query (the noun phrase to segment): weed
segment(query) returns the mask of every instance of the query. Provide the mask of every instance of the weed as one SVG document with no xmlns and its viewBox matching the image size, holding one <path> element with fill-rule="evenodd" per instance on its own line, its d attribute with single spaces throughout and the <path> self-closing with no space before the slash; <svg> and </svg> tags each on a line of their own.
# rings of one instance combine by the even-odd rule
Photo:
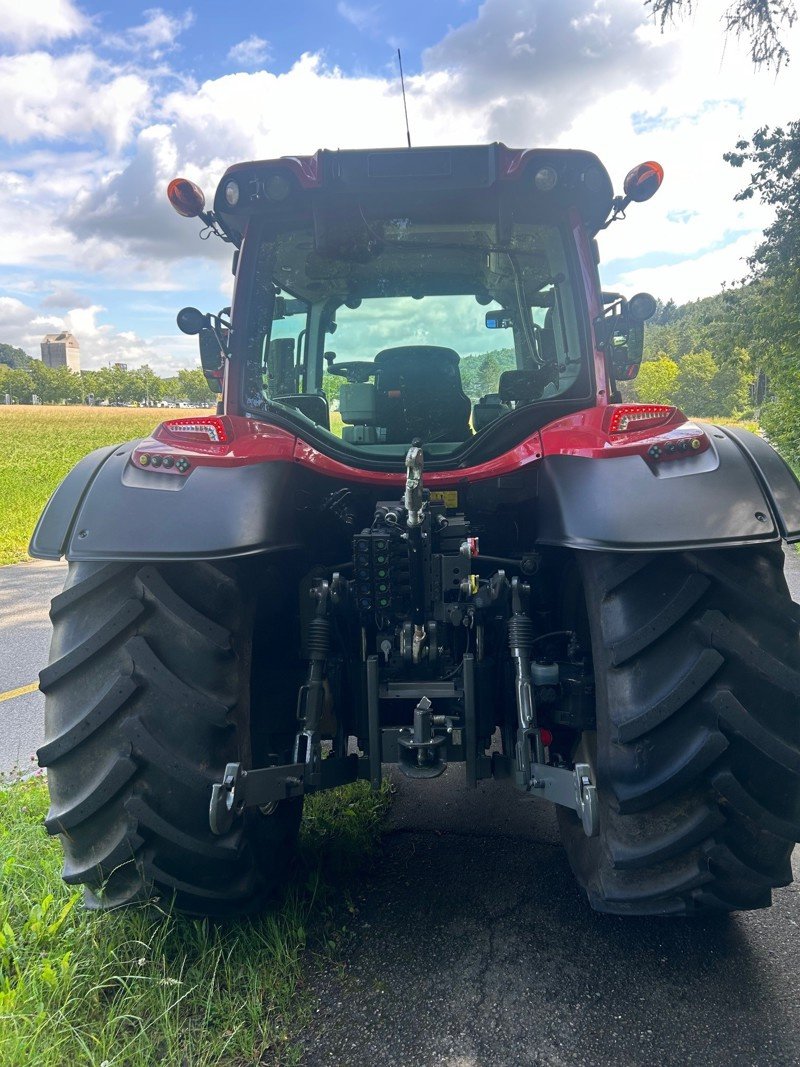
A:
<svg viewBox="0 0 800 1067">
<path fill-rule="evenodd" d="M 47 808 L 46 783 L 28 779 L 0 789 L 0 855 L 4 856 L 0 902 L 0 1063 L 1 1067 L 88 1065 L 95 1067 L 142 1067 L 160 1062 L 205 1067 L 225 1063 L 227 1067 L 298 1062 L 290 1038 L 310 1010 L 303 993 L 304 956 L 309 949 L 330 956 L 338 951 L 353 908 L 345 886 L 377 842 L 381 820 L 388 804 L 388 790 L 374 795 L 363 782 L 307 800 L 298 864 L 282 903 L 259 917 L 223 924 L 159 913 L 149 906 L 103 914 L 82 910 L 77 891 L 59 882 L 59 843 L 47 838 L 41 823 Z"/>
</svg>

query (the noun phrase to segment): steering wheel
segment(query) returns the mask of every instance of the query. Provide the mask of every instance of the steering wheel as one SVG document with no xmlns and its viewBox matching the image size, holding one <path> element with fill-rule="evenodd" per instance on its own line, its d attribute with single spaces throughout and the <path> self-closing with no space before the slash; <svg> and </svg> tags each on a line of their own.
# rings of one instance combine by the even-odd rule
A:
<svg viewBox="0 0 800 1067">
<path fill-rule="evenodd" d="M 350 383 L 360 383 L 367 382 L 370 376 L 375 373 L 375 366 L 373 361 L 347 361 L 339 363 L 329 363 L 327 369 L 328 373 L 344 377 Z"/>
</svg>

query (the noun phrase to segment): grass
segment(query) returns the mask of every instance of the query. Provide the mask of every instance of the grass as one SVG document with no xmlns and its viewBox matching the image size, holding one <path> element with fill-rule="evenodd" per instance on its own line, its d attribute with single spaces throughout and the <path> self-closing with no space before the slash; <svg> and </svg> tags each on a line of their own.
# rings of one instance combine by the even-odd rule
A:
<svg viewBox="0 0 800 1067">
<path fill-rule="evenodd" d="M 307 800 L 296 871 L 282 904 L 260 917 L 222 925 L 161 913 L 147 906 L 105 915 L 82 910 L 78 893 L 60 882 L 60 848 L 41 827 L 48 801 L 44 780 L 34 778 L 0 789 L 0 856 L 4 857 L 0 903 L 0 1067 L 87 1065 L 94 1067 L 143 1067 L 158 1064 L 199 1067 L 297 1063 L 299 1054 L 291 1042 L 311 1010 L 302 984 L 307 957 L 316 953 L 335 960 L 346 942 L 349 918 L 357 910 L 344 886 L 377 843 L 380 823 L 389 801 L 387 790 L 375 795 L 361 782 Z"/>
<path fill-rule="evenodd" d="M 52 492 L 68 472 L 81 458 L 94 449 L 148 435 L 164 418 L 213 413 L 207 409 L 144 409 L 49 406 L 4 406 L 0 407 L 0 500 L 2 504 L 0 523 L 0 565 L 21 562 L 28 558 L 27 547 L 36 522 Z M 332 430 L 340 436 L 342 424 L 339 412 L 331 412 Z"/>
<path fill-rule="evenodd" d="M 0 406 L 0 500 L 2 504 L 2 519 L 0 523 L 0 565 L 27 559 L 27 545 L 37 520 L 51 493 L 76 462 L 93 449 L 148 435 L 163 418 L 182 416 L 194 413 L 188 410 L 26 406 Z"/>
</svg>

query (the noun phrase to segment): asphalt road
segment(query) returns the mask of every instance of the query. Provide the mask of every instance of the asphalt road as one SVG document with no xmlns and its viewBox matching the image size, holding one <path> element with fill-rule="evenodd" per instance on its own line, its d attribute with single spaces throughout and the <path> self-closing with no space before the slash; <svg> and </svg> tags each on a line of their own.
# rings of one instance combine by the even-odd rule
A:
<svg viewBox="0 0 800 1067">
<path fill-rule="evenodd" d="M 359 890 L 358 909 L 350 924 L 346 965 L 313 973 L 308 981 L 318 1009 L 303 1036 L 304 1067 L 395 1067 L 523 1065 L 614 1067 L 645 1064 L 715 1067 L 800 1064 L 800 889 L 796 885 L 776 891 L 773 909 L 706 922 L 615 918 L 592 913 L 577 888 L 560 847 L 551 808 L 519 796 L 502 783 L 483 782 L 475 792 L 465 791 L 461 767 L 432 782 L 411 784 L 393 771 L 397 792 L 380 855 Z M 25 564 L 0 570 L 0 767 L 26 763 L 42 738 L 42 698 L 36 691 L 2 700 L 5 693 L 32 683 L 46 659 L 49 634 L 47 603 L 63 582 L 64 567 L 57 564 Z M 787 553 L 787 574 L 794 598 L 800 602 L 800 555 Z M 800 854 L 795 853 L 795 877 L 800 880 Z"/>
<path fill-rule="evenodd" d="M 44 697 L 37 689 L 8 697 L 19 689 L 26 689 L 38 682 L 38 673 L 47 662 L 50 638 L 49 601 L 63 587 L 67 564 L 33 561 L 17 565 L 0 567 L 0 725 L 0 773 L 6 773 L 18 767 L 24 770 L 30 769 L 37 749 L 44 737 Z"/>
</svg>

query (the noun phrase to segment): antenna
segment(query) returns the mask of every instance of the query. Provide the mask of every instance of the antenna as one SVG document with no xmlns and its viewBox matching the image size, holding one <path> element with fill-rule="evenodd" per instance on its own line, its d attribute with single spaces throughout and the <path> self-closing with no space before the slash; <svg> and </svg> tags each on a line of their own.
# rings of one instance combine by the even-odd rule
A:
<svg viewBox="0 0 800 1067">
<path fill-rule="evenodd" d="M 406 129 L 408 147 L 411 148 L 411 142 L 408 119 L 404 81 L 401 53 L 398 47 L 397 52 L 400 73 L 401 85 L 404 109 Z"/>
</svg>

